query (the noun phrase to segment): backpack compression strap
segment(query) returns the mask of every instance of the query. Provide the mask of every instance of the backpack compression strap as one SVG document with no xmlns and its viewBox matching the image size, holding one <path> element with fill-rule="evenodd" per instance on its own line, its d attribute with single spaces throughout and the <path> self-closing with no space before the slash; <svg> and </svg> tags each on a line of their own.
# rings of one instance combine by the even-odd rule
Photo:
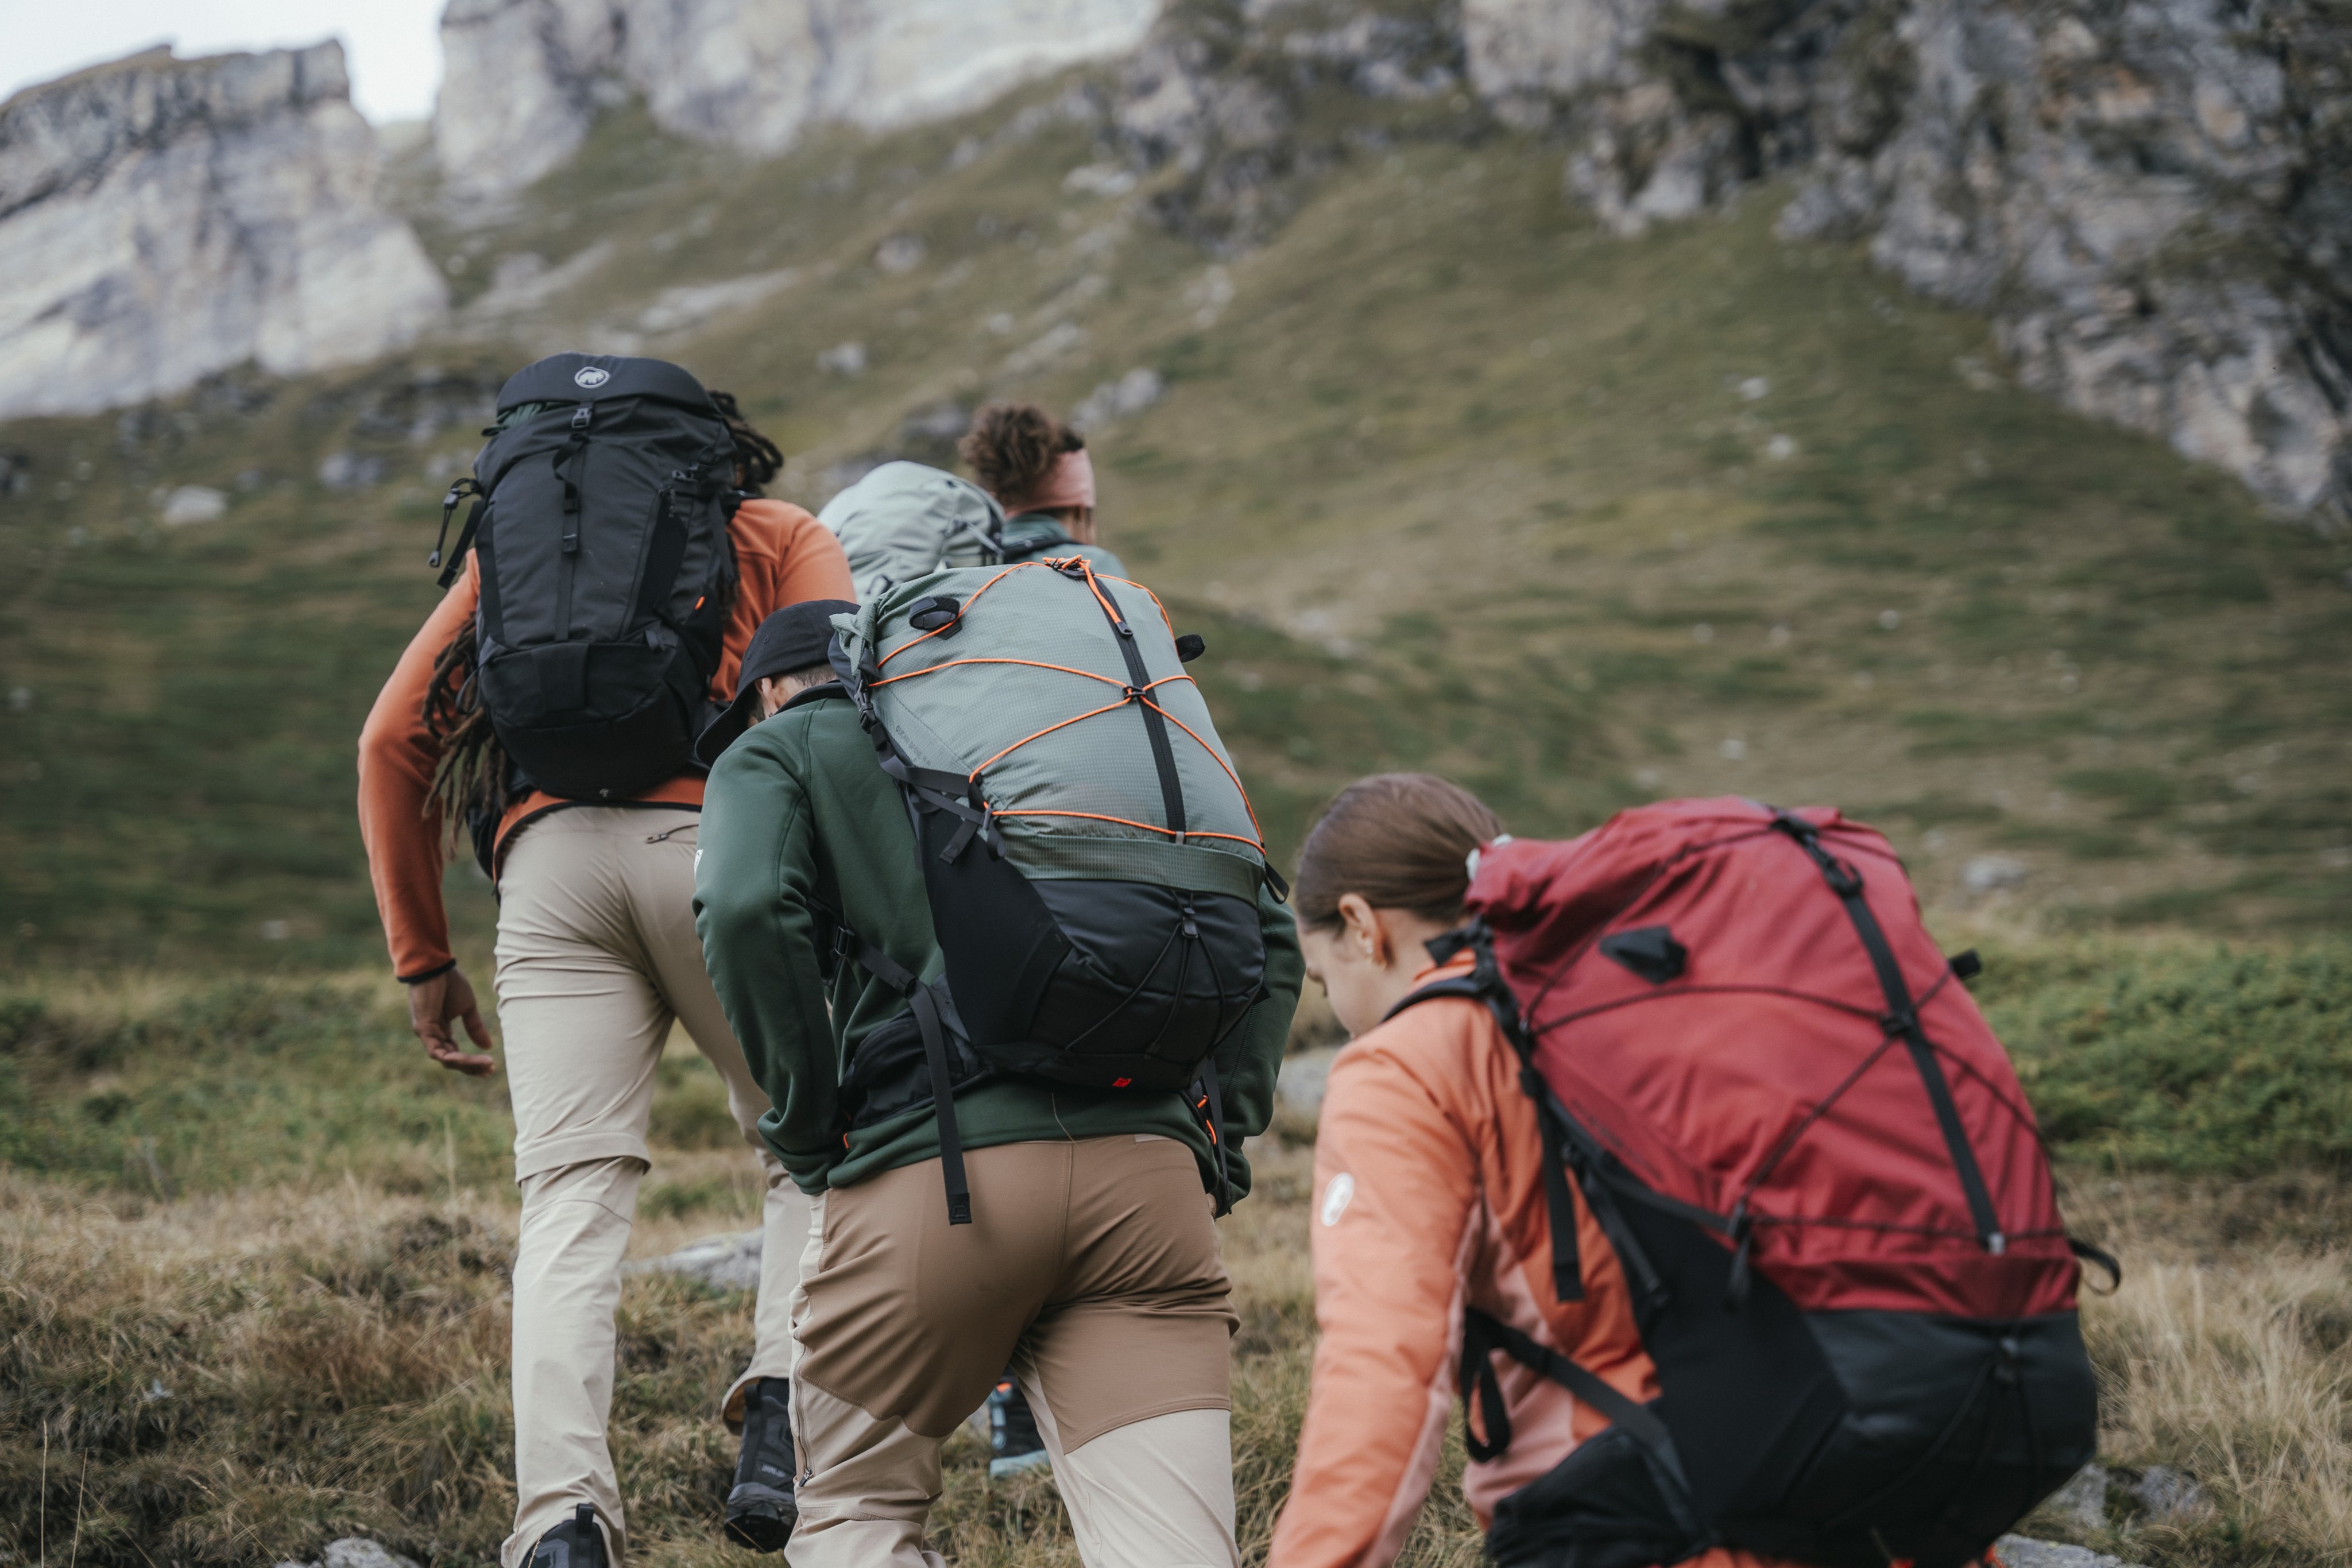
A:
<svg viewBox="0 0 2352 1568">
<path fill-rule="evenodd" d="M 1899 964 L 1864 896 L 1862 874 L 1849 862 L 1833 856 L 1820 844 L 1818 828 L 1785 811 L 1778 811 L 1771 826 L 1794 841 L 1813 862 L 1846 911 L 1868 955 L 1889 1009 L 1883 1024 L 1890 1033 L 1901 1034 L 1924 1083 L 1960 1184 L 1980 1243 L 1990 1254 L 2001 1255 L 2007 1247 L 1980 1167 L 1959 1117 L 1946 1075 L 1924 1030 Z"/>
<path fill-rule="evenodd" d="M 1053 563 L 1054 570 L 1085 585 L 1092 593 L 1111 626 L 1129 677 L 1127 698 L 1140 708 L 1160 786 L 1167 829 L 1182 844 L 1187 826 L 1184 799 L 1167 725 L 1160 708 L 1148 695 L 1153 685 L 1136 643 L 1136 635 L 1113 594 L 1083 558 Z"/>
<path fill-rule="evenodd" d="M 437 582 L 445 591 L 455 580 L 478 534 L 478 528 L 489 502 L 488 494 L 471 475 L 457 478 L 445 497 L 440 535 L 426 562 L 429 568 L 442 568 Z M 474 499 L 454 550 L 445 566 L 444 548 L 453 513 L 459 503 L 470 495 Z"/>
<path fill-rule="evenodd" d="M 1214 1218 L 1221 1218 L 1232 1212 L 1233 1203 L 1223 1128 L 1224 1124 L 1220 1088 L 1213 1056 L 1202 1061 L 1201 1075 L 1193 1086 L 1200 1094 L 1192 1108 L 1203 1116 L 1214 1159 L 1216 1176 Z"/>
<path fill-rule="evenodd" d="M 835 950 L 855 956 L 868 972 L 908 1001 L 923 1042 L 939 1134 L 943 1179 L 950 1226 L 971 1224 L 971 1199 L 950 1081 L 942 1010 L 932 988 L 845 925 L 836 928 Z"/>
<path fill-rule="evenodd" d="M 1484 931 L 1475 925 L 1430 943 L 1431 955 L 1443 964 L 1466 947 L 1475 952 L 1477 966 L 1471 975 L 1445 977 L 1416 989 L 1390 1009 L 1382 1022 L 1418 1003 L 1447 996 L 1480 1001 L 1489 1008 L 1521 1061 L 1521 1085 L 1536 1103 L 1543 1152 L 1543 1170 L 1553 1252 L 1551 1276 L 1556 1296 L 1561 1301 L 1581 1301 L 1584 1296 L 1573 1189 L 1569 1183 L 1566 1143 L 1540 1079 L 1534 1070 L 1515 1002 L 1503 984 Z"/>
</svg>

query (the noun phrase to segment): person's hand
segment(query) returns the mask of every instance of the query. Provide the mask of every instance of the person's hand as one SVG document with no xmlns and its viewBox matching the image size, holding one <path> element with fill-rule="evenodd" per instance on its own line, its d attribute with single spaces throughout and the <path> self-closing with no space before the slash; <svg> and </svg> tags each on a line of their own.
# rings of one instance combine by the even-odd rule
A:
<svg viewBox="0 0 2352 1568">
<path fill-rule="evenodd" d="M 452 967 L 447 971 L 407 986 L 411 1026 L 435 1062 L 448 1069 L 474 1076 L 488 1076 L 496 1072 L 494 1059 L 487 1053 L 493 1043 L 487 1023 L 479 1009 L 473 988 L 461 968 Z M 461 1019 L 467 1034 L 482 1053 L 465 1052 L 451 1026 Z"/>
</svg>

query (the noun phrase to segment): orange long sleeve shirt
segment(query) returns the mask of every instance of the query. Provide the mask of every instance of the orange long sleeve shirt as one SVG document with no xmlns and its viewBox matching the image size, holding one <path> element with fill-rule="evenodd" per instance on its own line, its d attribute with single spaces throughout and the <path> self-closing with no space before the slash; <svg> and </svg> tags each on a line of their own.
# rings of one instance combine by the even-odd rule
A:
<svg viewBox="0 0 2352 1568">
<path fill-rule="evenodd" d="M 470 556 L 464 571 L 413 638 L 375 702 L 360 737 L 358 810 L 374 894 L 396 974 L 409 980 L 431 975 L 452 962 L 441 882 L 448 861 L 447 836 L 430 787 L 440 754 L 424 723 L 423 709 L 436 657 L 478 608 L 478 585 Z M 835 537 L 798 506 L 756 498 L 740 505 L 729 527 L 740 581 L 710 691 L 715 701 L 731 698 L 742 654 L 760 622 L 774 611 L 804 600 L 856 598 L 845 558 Z M 498 828 L 494 863 L 519 826 L 540 814 L 574 803 L 536 790 L 509 806 Z M 699 808 L 705 785 L 701 774 L 681 774 L 635 798 L 639 803 Z"/>
<path fill-rule="evenodd" d="M 1575 1360 L 1636 1401 L 1657 1395 L 1654 1367 L 1641 1343 L 1622 1268 L 1587 1204 L 1577 1204 L 1585 1299 L 1564 1303 L 1554 1291 L 1540 1138 L 1533 1103 L 1517 1085 L 1518 1063 L 1486 1007 L 1469 999 L 1439 999 L 1415 1006 L 1349 1043 L 1334 1064 L 1319 1124 L 1315 1166 L 1312 1245 L 1319 1338 L 1291 1493 L 1275 1531 L 1267 1568 L 1383 1568 L 1397 1557 L 1437 1470 L 1454 1397 L 1465 1306 L 1474 1306 Z M 1497 1374 L 1515 1437 L 1493 1462 L 1468 1465 L 1463 1486 L 1482 1526 L 1501 1499 L 1534 1480 L 1608 1424 L 1605 1416 L 1517 1362 L 1498 1358 Z M 1761 1568 L 1768 1559 L 1717 1548 L 1693 1561 L 1692 1568 Z M 1417 981 L 1466 971 L 1467 956 Z"/>
</svg>

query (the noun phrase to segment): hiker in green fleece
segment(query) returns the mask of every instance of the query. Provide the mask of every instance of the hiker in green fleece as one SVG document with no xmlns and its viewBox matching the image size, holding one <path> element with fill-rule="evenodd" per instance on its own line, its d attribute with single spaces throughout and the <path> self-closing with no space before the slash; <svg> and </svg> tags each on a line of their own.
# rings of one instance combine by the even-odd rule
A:
<svg viewBox="0 0 2352 1568">
<path fill-rule="evenodd" d="M 703 739 L 713 764 L 703 811 L 696 907 L 706 959 L 722 1003 L 773 1106 L 761 1130 L 816 1208 L 795 1312 L 792 1426 L 800 1448 L 799 1522 L 788 1551 L 795 1568 L 924 1563 L 923 1524 L 941 1489 L 939 1447 L 1011 1363 L 1027 1390 L 1088 1568 L 1236 1563 L 1228 1418 L 1228 1340 L 1236 1323 L 1211 1219 L 1217 1164 L 1210 1134 L 1181 1092 L 1124 1093 L 987 1074 L 953 1096 L 971 1188 L 971 1223 L 951 1225 L 943 1206 L 940 1134 L 922 1066 L 844 1087 L 845 1070 L 868 1040 L 909 1037 L 909 1003 L 852 955 L 858 940 L 927 983 L 944 972 L 905 797 L 881 768 L 855 707 L 818 653 L 806 667 L 766 682 Z M 1241 1141 L 1264 1130 L 1303 970 L 1290 915 L 1261 894 L 1265 993 L 1214 1051 L 1230 1191 L 1249 1189 Z"/>
</svg>

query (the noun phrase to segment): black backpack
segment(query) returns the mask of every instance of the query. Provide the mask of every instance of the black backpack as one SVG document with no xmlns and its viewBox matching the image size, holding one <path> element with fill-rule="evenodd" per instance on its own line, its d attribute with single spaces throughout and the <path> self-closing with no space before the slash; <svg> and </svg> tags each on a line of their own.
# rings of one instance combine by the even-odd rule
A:
<svg viewBox="0 0 2352 1568">
<path fill-rule="evenodd" d="M 477 497 L 439 581 L 446 590 L 473 548 L 481 586 L 477 622 L 479 695 L 511 768 L 509 782 L 576 800 L 626 800 L 697 765 L 691 744 L 714 714 L 709 696 L 737 576 L 727 525 L 743 495 L 734 487 L 734 443 L 705 388 L 688 371 L 658 360 L 561 353 L 524 368 L 499 391 L 497 422 L 469 478 L 460 479 L 445 500 L 442 537 L 459 501 Z"/>
</svg>

